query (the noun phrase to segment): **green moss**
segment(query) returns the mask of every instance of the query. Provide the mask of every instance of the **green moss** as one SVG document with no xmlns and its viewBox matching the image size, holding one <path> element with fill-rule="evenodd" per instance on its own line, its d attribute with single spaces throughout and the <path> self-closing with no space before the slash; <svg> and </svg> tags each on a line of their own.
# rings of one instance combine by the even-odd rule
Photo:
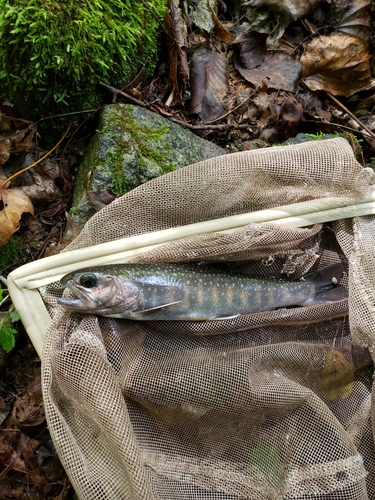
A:
<svg viewBox="0 0 375 500">
<path fill-rule="evenodd" d="M 136 2 L 128 0 L 85 0 L 78 2 L 71 0 L 0 0 L 0 81 L 3 93 L 21 108 L 24 116 L 33 119 L 48 115 L 97 107 L 99 101 L 97 87 L 99 81 L 117 85 L 126 84 L 143 66 L 147 76 L 152 74 L 158 59 L 158 37 L 162 19 L 166 9 L 166 0 L 147 0 Z"/>
<path fill-rule="evenodd" d="M 17 236 L 18 235 L 13 235 L 9 241 L 1 248 L 0 253 L 0 272 L 6 269 L 19 262 L 23 246 L 21 237 Z"/>
<path fill-rule="evenodd" d="M 137 157 L 137 169 L 140 173 L 149 161 L 157 164 L 161 169 L 162 174 L 173 171 L 177 168 L 175 164 L 166 160 L 171 156 L 171 145 L 165 140 L 165 136 L 169 131 L 170 127 L 167 125 L 163 125 L 157 128 L 152 128 L 146 125 L 140 126 L 131 114 L 130 107 L 123 105 L 120 110 L 114 109 L 110 110 L 106 118 L 108 125 L 101 130 L 100 133 L 109 137 L 113 140 L 115 145 L 108 151 L 105 159 L 103 159 L 103 164 L 110 164 L 113 170 L 113 182 L 114 188 L 117 194 L 124 194 L 127 190 L 124 166 L 124 156 L 135 153 Z M 140 180 L 144 182 L 149 179 L 145 178 Z"/>
</svg>

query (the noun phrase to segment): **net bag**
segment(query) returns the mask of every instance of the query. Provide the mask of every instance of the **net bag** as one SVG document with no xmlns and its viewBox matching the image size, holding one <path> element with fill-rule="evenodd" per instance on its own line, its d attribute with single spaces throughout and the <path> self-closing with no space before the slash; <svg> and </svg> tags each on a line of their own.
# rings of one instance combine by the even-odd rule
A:
<svg viewBox="0 0 375 500">
<path fill-rule="evenodd" d="M 42 369 L 45 407 L 51 435 L 63 464 L 80 499 L 115 500 L 343 499 L 360 500 L 375 498 L 375 455 L 372 424 L 372 392 L 375 290 L 374 217 L 368 216 L 299 228 L 270 223 L 252 224 L 226 231 L 191 235 L 156 247 L 134 258 L 139 262 L 215 262 L 245 274 L 271 277 L 281 272 L 292 279 L 335 262 L 342 262 L 346 271 L 343 282 L 349 289 L 349 300 L 251 314 L 225 320 L 188 322 L 168 321 L 141 322 L 68 312 L 55 303 L 64 291 L 56 284 L 39 289 L 53 319 L 45 339 Z M 189 166 L 146 183 L 113 202 L 90 219 L 68 250 L 75 250 L 118 239 L 304 201 L 316 207 L 327 198 L 358 199 L 373 191 L 374 173 L 356 162 L 351 148 L 343 138 L 220 156 Z"/>
</svg>

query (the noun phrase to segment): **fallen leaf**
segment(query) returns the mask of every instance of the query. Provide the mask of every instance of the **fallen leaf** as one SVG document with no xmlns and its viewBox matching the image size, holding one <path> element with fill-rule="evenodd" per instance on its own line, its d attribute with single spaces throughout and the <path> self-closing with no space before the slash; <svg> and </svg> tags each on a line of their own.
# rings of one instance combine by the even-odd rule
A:
<svg viewBox="0 0 375 500">
<path fill-rule="evenodd" d="M 351 393 L 353 389 L 354 379 L 354 373 L 352 364 L 345 358 L 344 354 L 336 350 L 328 351 L 325 357 L 323 369 L 321 373 L 321 389 L 325 397 L 330 401 L 347 398 Z"/>
<path fill-rule="evenodd" d="M 303 80 L 308 87 L 312 90 L 323 90 L 335 95 L 350 96 L 359 91 L 372 82 L 372 78 L 370 70 L 370 63 L 371 55 L 367 47 L 367 44 L 358 38 L 347 34 L 335 34 L 328 36 L 321 36 L 314 39 L 306 45 L 304 52 L 301 57 L 301 62 L 303 70 Z"/>
<path fill-rule="evenodd" d="M 217 9 L 217 5 L 213 1 L 210 5 L 210 0 L 196 0 L 188 4 L 188 9 L 187 16 L 191 22 L 195 24 L 198 27 L 210 33 L 211 33 L 215 26 L 215 23 L 212 16 L 213 8 Z"/>
<path fill-rule="evenodd" d="M 2 424 L 8 415 L 9 413 L 9 409 L 2 398 L 0 396 L 0 425 Z"/>
<path fill-rule="evenodd" d="M 266 42 L 267 36 L 264 34 L 251 31 L 240 35 L 234 40 L 233 45 L 239 49 L 239 59 L 243 67 L 248 70 L 251 70 L 262 64 L 267 54 L 267 47 Z"/>
<path fill-rule="evenodd" d="M 230 43 L 234 41 L 236 37 L 236 36 L 229 32 L 226 28 L 221 22 L 215 12 L 212 9 L 212 14 L 213 20 L 215 24 L 214 33 L 219 39 L 226 43 Z"/>
<path fill-rule="evenodd" d="M 34 208 L 28 196 L 23 193 L 20 189 L 14 189 L 0 188 L 0 201 L 3 207 L 0 211 L 0 248 L 5 244 L 19 227 L 19 220 L 24 212 L 34 213 Z M 7 178 L 0 177 L 0 185 L 2 185 Z"/>
<path fill-rule="evenodd" d="M 111 190 L 105 189 L 100 189 L 98 190 L 87 190 L 86 193 L 89 201 L 96 211 L 100 210 L 113 201 L 117 197 Z"/>
<path fill-rule="evenodd" d="M 229 90 L 227 71 L 227 60 L 225 56 L 217 51 L 207 47 L 202 47 L 194 52 L 191 62 L 191 99 L 189 112 L 192 114 L 198 114 L 201 119 L 205 121 L 210 121 L 220 116 L 224 109 L 223 100 Z"/>
<path fill-rule="evenodd" d="M 268 47 L 276 47 L 278 41 L 284 33 L 285 29 L 290 23 L 308 15 L 319 5 L 320 0 L 265 0 L 252 0 L 243 4 L 248 8 L 246 15 L 246 19 L 250 24 L 250 30 L 262 33 L 266 33 L 270 35 L 267 41 Z"/>
<path fill-rule="evenodd" d="M 10 156 L 10 150 L 11 144 L 9 139 L 8 138 L 4 138 L 0 140 L 0 165 L 4 165 L 8 160 Z"/>
<path fill-rule="evenodd" d="M 37 128 L 34 124 L 25 130 L 23 130 L 19 133 L 16 133 L 11 136 L 12 144 L 11 152 L 14 153 L 29 151 L 35 146 L 35 136 Z"/>
<path fill-rule="evenodd" d="M 293 98 L 293 96 L 284 96 L 282 104 L 280 108 L 280 114 L 279 123 L 280 135 L 283 140 L 297 135 L 299 128 L 304 118 L 303 113 L 303 109 L 300 103 Z"/>
<path fill-rule="evenodd" d="M 341 2 L 332 2 L 331 7 L 331 21 L 337 31 L 349 34 L 359 38 L 368 44 L 371 38 L 371 0 L 349 0 L 346 4 L 344 9 Z"/>
<path fill-rule="evenodd" d="M 270 95 L 266 92 L 259 92 L 257 96 L 254 98 L 253 102 L 257 109 L 257 113 L 258 115 L 257 120 L 259 129 L 263 131 L 263 130 L 272 128 L 277 125 L 279 117 L 277 108 L 274 103 L 275 95 Z M 257 173 L 257 174 L 259 178 L 259 173 Z"/>
<path fill-rule="evenodd" d="M 268 54 L 261 65 L 253 69 L 249 70 L 243 67 L 238 57 L 234 57 L 235 66 L 241 76 L 254 85 L 261 85 L 265 83 L 267 88 L 278 89 L 294 92 L 297 90 L 297 86 L 301 76 L 302 71 L 301 64 L 290 56 L 282 53 L 276 53 L 274 54 Z"/>
</svg>

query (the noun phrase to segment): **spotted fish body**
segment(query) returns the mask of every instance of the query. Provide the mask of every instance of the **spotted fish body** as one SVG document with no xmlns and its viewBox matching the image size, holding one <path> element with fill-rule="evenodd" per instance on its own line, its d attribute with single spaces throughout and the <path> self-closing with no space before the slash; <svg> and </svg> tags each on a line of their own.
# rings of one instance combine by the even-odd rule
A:
<svg viewBox="0 0 375 500">
<path fill-rule="evenodd" d="M 155 263 L 150 264 L 121 264 L 82 269 L 64 276 L 60 283 L 74 293 L 75 298 L 62 298 L 57 300 L 59 304 L 70 310 L 110 317 L 143 320 L 204 320 L 223 319 L 240 315 L 292 306 L 305 306 L 326 301 L 340 300 L 347 295 L 346 289 L 337 284 L 342 274 L 342 265 L 334 265 L 294 282 L 272 279 L 252 278 L 247 276 L 205 267 L 194 264 Z"/>
</svg>

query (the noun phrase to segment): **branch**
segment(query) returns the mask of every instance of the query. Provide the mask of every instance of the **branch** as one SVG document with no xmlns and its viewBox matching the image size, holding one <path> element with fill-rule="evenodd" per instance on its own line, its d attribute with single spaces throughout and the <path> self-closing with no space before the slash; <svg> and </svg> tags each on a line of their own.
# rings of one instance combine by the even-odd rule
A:
<svg viewBox="0 0 375 500">
<path fill-rule="evenodd" d="M 248 124 L 229 124 L 209 125 L 211 124 L 194 125 L 170 116 L 166 113 L 164 113 L 161 109 L 156 107 L 151 104 L 147 104 L 122 91 L 104 83 L 101 82 L 98 84 L 105 88 L 113 94 L 117 96 L 120 96 L 126 99 L 132 103 L 143 108 L 145 108 L 157 113 L 171 121 L 185 128 L 193 130 L 214 130 L 225 131 L 235 129 L 248 129 L 250 128 Z"/>
</svg>

